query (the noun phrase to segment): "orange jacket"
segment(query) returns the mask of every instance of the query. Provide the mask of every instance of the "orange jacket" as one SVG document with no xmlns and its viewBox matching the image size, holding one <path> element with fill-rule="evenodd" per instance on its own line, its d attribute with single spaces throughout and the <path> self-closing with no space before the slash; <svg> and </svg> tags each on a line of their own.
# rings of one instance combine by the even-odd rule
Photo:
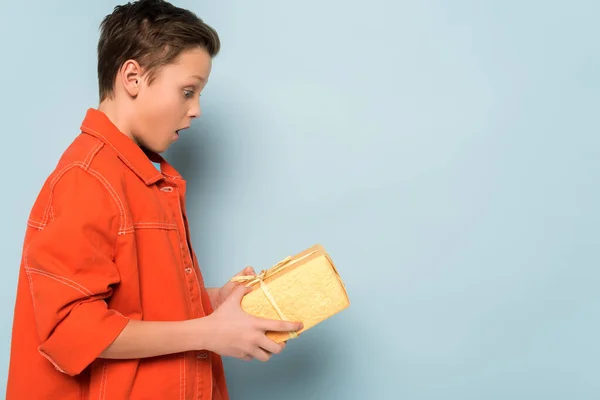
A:
<svg viewBox="0 0 600 400">
<path fill-rule="evenodd" d="M 7 400 L 40 399 L 204 399 L 227 400 L 228 396 L 221 357 L 211 352 L 192 352 L 138 360 L 108 360 L 97 358 L 117 337 L 130 319 L 155 321 L 182 320 L 206 316 L 213 311 L 190 240 L 185 201 L 186 183 L 173 167 L 156 154 L 148 154 L 115 127 L 103 113 L 90 108 L 81 127 L 82 131 L 69 147 L 44 185 L 31 211 L 24 242 L 15 309 L 7 392 Z M 160 162 L 160 172 L 151 161 Z"/>
</svg>

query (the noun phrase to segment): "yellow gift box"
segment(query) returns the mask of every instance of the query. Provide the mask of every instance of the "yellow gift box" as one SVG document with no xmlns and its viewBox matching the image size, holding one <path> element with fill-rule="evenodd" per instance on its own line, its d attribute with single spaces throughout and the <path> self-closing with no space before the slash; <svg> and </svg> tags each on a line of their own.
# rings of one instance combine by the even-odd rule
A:
<svg viewBox="0 0 600 400">
<path fill-rule="evenodd" d="M 243 310 L 248 313 L 262 318 L 279 319 L 303 323 L 304 327 L 301 331 L 288 333 L 280 332 L 267 332 L 267 336 L 277 342 L 283 342 L 300 334 L 343 310 L 349 306 L 349 299 L 344 285 L 330 257 L 322 246 L 318 244 L 293 256 L 288 257 L 267 270 L 255 275 L 233 277 L 232 281 L 242 283 L 254 289 L 243 297 L 241 305 Z"/>
</svg>

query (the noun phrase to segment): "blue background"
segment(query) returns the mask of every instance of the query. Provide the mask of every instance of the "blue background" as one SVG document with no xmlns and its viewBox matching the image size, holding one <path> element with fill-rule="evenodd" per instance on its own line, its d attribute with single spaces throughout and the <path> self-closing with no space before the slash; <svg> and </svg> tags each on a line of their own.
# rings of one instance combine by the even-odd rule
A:
<svg viewBox="0 0 600 400">
<path fill-rule="evenodd" d="M 598 241 L 600 190 L 599 89 L 600 53 L 598 44 L 600 3 L 593 1 L 373 1 L 309 0 L 301 2 L 269 1 L 175 1 L 193 10 L 219 31 L 224 46 L 203 96 L 204 115 L 167 155 L 190 182 L 189 209 L 194 243 L 208 284 L 219 285 L 248 263 L 260 270 L 317 242 L 327 247 L 347 286 L 352 306 L 304 335 L 269 363 L 225 360 L 233 399 L 599 399 L 600 347 Z M 1 200 L 3 209 L 0 353 L 0 375 L 6 375 L 14 298 L 23 235 L 29 210 L 44 180 L 76 133 L 87 108 L 97 106 L 96 49 L 99 23 L 117 1 L 28 1 L 4 2 L 0 14 L 0 73 L 4 182 Z"/>
</svg>

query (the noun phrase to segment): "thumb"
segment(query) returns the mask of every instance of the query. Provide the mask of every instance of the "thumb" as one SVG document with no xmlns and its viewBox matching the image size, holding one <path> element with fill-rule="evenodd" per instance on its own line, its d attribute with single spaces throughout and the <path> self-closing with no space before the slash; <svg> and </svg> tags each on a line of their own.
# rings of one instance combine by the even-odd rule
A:
<svg viewBox="0 0 600 400">
<path fill-rule="evenodd" d="M 236 274 L 233 278 L 249 275 L 255 275 L 254 269 L 251 267 L 246 267 L 246 268 Z M 229 281 L 225 283 L 224 288 L 226 288 L 229 292 L 233 287 L 238 285 L 238 283 L 231 280 L 229 280 Z"/>
<path fill-rule="evenodd" d="M 233 291 L 229 297 L 230 300 L 235 302 L 239 304 L 244 296 L 248 293 L 252 291 L 252 288 L 244 285 L 237 285 L 237 286 Z"/>
<path fill-rule="evenodd" d="M 250 266 L 248 266 L 245 268 L 237 274 L 235 275 L 237 276 L 250 275 L 254 275 L 256 274 L 254 269 Z"/>
</svg>

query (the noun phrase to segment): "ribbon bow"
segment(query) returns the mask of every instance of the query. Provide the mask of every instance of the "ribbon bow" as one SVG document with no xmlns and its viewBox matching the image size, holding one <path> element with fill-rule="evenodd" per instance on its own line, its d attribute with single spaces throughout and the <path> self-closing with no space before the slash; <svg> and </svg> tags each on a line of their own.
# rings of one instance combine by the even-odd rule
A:
<svg viewBox="0 0 600 400">
<path fill-rule="evenodd" d="M 306 254 L 299 258 L 293 259 L 290 255 L 267 270 L 262 270 L 259 274 L 251 275 L 244 275 L 233 277 L 230 281 L 244 284 L 247 286 L 251 286 L 257 283 L 259 283 L 262 290 L 266 297 L 281 319 L 285 321 L 289 321 L 278 306 L 275 300 L 264 281 L 268 278 L 278 273 L 305 258 L 315 253 L 314 251 Z M 289 332 L 290 337 L 295 338 L 299 336 L 294 332 Z"/>
</svg>

